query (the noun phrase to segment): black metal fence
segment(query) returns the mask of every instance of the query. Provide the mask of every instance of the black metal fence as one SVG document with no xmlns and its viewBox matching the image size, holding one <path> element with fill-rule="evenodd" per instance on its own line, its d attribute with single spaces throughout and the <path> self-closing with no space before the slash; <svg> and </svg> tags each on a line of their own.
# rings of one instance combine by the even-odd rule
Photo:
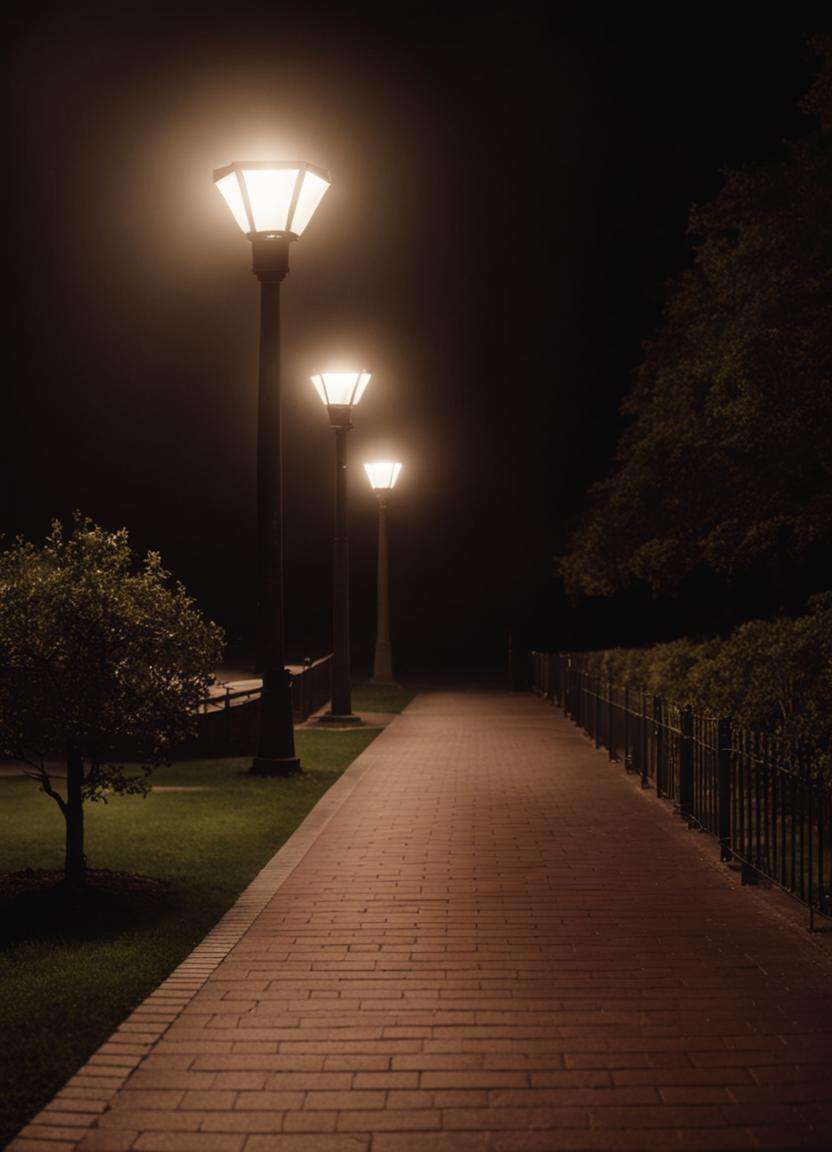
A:
<svg viewBox="0 0 832 1152">
<path fill-rule="evenodd" d="M 259 727 L 260 685 L 249 688 L 216 694 L 203 700 L 198 720 L 198 732 L 193 741 L 176 753 L 183 757 L 204 757 L 228 755 L 246 755 L 255 751 Z M 291 682 L 293 717 L 295 723 L 301 723 L 331 700 L 332 668 L 332 653 L 318 659 L 306 661 L 300 670 L 292 673 Z"/>
<path fill-rule="evenodd" d="M 333 654 L 329 653 L 313 661 L 309 660 L 305 662 L 301 671 L 293 674 L 291 687 L 294 718 L 296 722 L 303 722 L 332 699 L 332 680 Z"/>
<path fill-rule="evenodd" d="M 807 748 L 784 738 L 743 729 L 726 717 L 713 717 L 638 690 L 620 687 L 587 671 L 581 655 L 531 652 L 531 689 L 558 704 L 609 756 L 675 806 L 681 818 L 719 838 L 722 861 L 740 865 L 744 883 L 763 876 L 808 906 L 812 928 L 815 915 L 832 916 L 832 793 Z"/>
</svg>

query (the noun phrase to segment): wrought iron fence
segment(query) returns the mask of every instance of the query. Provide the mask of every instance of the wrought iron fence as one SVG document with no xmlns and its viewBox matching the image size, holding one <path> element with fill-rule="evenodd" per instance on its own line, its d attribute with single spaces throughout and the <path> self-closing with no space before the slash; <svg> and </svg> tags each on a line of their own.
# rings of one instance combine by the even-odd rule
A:
<svg viewBox="0 0 832 1152">
<path fill-rule="evenodd" d="M 719 838 L 722 861 L 740 866 L 744 883 L 763 876 L 808 906 L 812 928 L 816 912 L 828 918 L 832 912 L 832 794 L 809 749 L 782 737 L 745 730 L 727 717 L 714 717 L 639 690 L 615 685 L 588 671 L 580 655 L 531 652 L 531 689 L 556 704 L 616 762 L 640 779 L 642 787 L 655 787 L 657 795 L 671 801 L 683 820 Z"/>
<path fill-rule="evenodd" d="M 297 723 L 305 720 L 331 700 L 332 694 L 332 678 L 333 654 L 329 653 L 315 660 L 306 660 L 301 671 L 292 675 L 291 691 L 294 717 Z"/>
</svg>

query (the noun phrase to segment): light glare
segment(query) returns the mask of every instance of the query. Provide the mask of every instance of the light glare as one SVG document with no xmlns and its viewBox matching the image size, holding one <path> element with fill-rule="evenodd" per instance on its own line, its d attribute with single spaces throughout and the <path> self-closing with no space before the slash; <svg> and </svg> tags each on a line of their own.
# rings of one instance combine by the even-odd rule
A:
<svg viewBox="0 0 832 1152">
<path fill-rule="evenodd" d="M 223 196 L 242 231 L 246 233 L 251 231 L 237 173 L 231 172 L 217 182 L 217 187 Z"/>
<path fill-rule="evenodd" d="M 214 180 L 242 231 L 248 235 L 259 233 L 277 233 L 298 236 L 305 230 L 330 185 L 324 173 L 300 162 L 249 162 L 234 163 L 214 172 Z"/>
<path fill-rule="evenodd" d="M 306 171 L 303 177 L 294 213 L 290 223 L 291 231 L 298 235 L 302 234 L 308 224 L 329 187 L 329 183 L 313 172 Z"/>
<path fill-rule="evenodd" d="M 357 406 L 371 378 L 372 374 L 366 371 L 359 372 L 331 372 L 321 373 L 311 377 L 312 382 L 316 389 L 323 403 L 329 406 Z"/>
<path fill-rule="evenodd" d="M 275 231 L 283 232 L 288 230 L 288 219 L 292 198 L 299 174 L 297 170 L 287 169 L 279 170 L 243 169 L 241 175 L 245 182 L 254 221 L 254 231 L 259 232 Z"/>
<path fill-rule="evenodd" d="M 402 467 L 401 462 L 383 461 L 364 463 L 364 468 L 372 488 L 376 490 L 393 490 Z"/>
</svg>

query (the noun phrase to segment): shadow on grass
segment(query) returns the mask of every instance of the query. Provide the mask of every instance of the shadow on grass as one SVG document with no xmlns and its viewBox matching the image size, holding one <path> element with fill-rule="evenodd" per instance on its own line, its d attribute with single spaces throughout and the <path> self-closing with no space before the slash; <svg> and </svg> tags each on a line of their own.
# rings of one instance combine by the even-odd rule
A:
<svg viewBox="0 0 832 1152">
<path fill-rule="evenodd" d="M 0 948 L 27 941 L 55 939 L 100 940 L 114 937 L 126 930 L 150 925 L 171 909 L 174 902 L 174 888 L 170 883 L 141 875 L 103 870 L 89 870 L 86 890 L 72 891 L 64 885 L 62 872 L 29 869 L 0 876 Z"/>
</svg>

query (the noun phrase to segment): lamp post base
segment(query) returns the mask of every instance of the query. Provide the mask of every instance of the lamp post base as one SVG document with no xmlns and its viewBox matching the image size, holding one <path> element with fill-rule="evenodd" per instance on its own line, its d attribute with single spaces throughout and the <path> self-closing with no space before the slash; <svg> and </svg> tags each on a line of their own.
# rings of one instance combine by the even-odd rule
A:
<svg viewBox="0 0 832 1152">
<path fill-rule="evenodd" d="M 274 777 L 295 775 L 302 771 L 299 757 L 281 757 L 277 758 L 257 756 L 253 761 L 248 773 L 254 775 Z"/>
<path fill-rule="evenodd" d="M 383 646 L 379 644 L 376 649 L 372 680 L 375 682 L 392 683 L 394 679 L 393 675 L 391 651 L 389 644 Z"/>
<path fill-rule="evenodd" d="M 330 713 L 324 714 L 317 718 L 317 723 L 322 725 L 339 727 L 344 726 L 362 726 L 364 722 L 360 716 L 351 713 L 347 714 Z"/>
</svg>

